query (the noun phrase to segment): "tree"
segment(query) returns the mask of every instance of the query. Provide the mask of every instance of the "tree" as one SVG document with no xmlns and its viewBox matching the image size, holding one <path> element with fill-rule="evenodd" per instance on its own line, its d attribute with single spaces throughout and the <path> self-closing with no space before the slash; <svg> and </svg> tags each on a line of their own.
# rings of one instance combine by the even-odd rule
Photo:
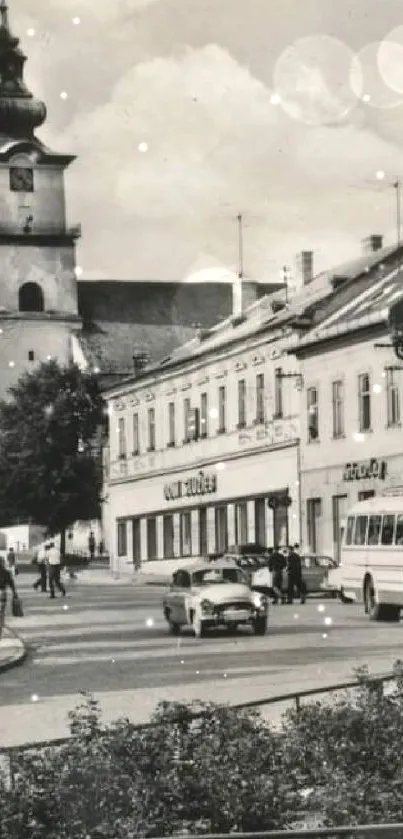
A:
<svg viewBox="0 0 403 839">
<path fill-rule="evenodd" d="M 48 535 L 62 534 L 62 549 L 64 553 L 64 531 L 78 519 L 84 520 L 99 517 L 102 480 L 102 474 L 94 448 L 94 441 L 101 431 L 104 419 L 104 405 L 97 379 L 91 374 L 84 373 L 75 365 L 61 366 L 53 360 L 39 366 L 34 372 L 24 374 L 9 391 L 10 399 L 0 402 L 0 515 L 2 523 L 19 518 L 31 520 L 46 527 Z"/>
</svg>

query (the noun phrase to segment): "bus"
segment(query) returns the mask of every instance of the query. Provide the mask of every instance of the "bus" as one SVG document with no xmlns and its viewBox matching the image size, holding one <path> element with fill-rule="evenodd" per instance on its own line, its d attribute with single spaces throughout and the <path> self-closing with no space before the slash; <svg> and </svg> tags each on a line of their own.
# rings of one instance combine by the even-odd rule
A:
<svg viewBox="0 0 403 839">
<path fill-rule="evenodd" d="M 385 496 L 374 497 L 360 502 L 351 508 L 346 518 L 341 547 L 340 576 L 340 592 L 342 600 L 363 603 L 365 613 L 373 620 L 386 621 L 398 621 L 403 607 L 403 496 Z"/>
</svg>

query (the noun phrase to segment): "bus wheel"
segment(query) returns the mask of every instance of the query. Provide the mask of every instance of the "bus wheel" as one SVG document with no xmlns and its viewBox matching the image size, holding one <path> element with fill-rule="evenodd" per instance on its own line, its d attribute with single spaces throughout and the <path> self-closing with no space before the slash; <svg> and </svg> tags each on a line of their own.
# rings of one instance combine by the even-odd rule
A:
<svg viewBox="0 0 403 839">
<path fill-rule="evenodd" d="M 386 604 L 380 604 L 376 602 L 375 591 L 373 581 L 371 577 L 368 577 L 365 582 L 364 589 L 364 601 L 365 613 L 369 615 L 370 620 L 379 621 L 386 621 L 395 622 L 399 621 L 400 615 L 400 607 Z"/>
</svg>

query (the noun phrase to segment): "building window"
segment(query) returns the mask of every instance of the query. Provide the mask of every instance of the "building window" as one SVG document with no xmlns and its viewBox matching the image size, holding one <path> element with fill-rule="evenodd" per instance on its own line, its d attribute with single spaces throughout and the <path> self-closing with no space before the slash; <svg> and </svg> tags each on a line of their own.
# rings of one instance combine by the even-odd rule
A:
<svg viewBox="0 0 403 839">
<path fill-rule="evenodd" d="M 333 428 L 333 437 L 336 438 L 344 436 L 344 385 L 342 380 L 337 380 L 332 383 L 332 406 Z"/>
<path fill-rule="evenodd" d="M 245 545 L 248 541 L 248 529 L 247 506 L 247 502 L 240 502 L 235 504 L 235 539 L 236 545 Z"/>
<path fill-rule="evenodd" d="M 28 353 L 28 360 L 32 362 L 33 360 L 34 362 L 35 354 L 33 350 L 32 350 L 31 349 Z"/>
<path fill-rule="evenodd" d="M 375 497 L 375 491 L 373 490 L 364 490 L 366 491 L 362 491 L 358 492 L 358 501 L 364 501 L 369 499 Z"/>
<path fill-rule="evenodd" d="M 246 425 L 246 380 L 242 379 L 238 381 L 238 428 L 244 428 Z"/>
<path fill-rule="evenodd" d="M 226 430 L 226 386 L 220 386 L 218 390 L 218 433 L 224 433 Z"/>
<path fill-rule="evenodd" d="M 148 451 L 155 451 L 156 444 L 155 413 L 155 408 L 149 408 L 148 411 Z"/>
<path fill-rule="evenodd" d="M 184 442 L 188 443 L 190 439 L 189 436 L 189 425 L 191 409 L 191 402 L 190 398 L 185 398 L 183 404 L 183 410 L 184 432 Z"/>
<path fill-rule="evenodd" d="M 207 507 L 199 507 L 199 552 L 200 556 L 206 556 L 208 552 L 207 520 Z"/>
<path fill-rule="evenodd" d="M 265 395 L 264 390 L 265 386 L 264 379 L 264 373 L 256 374 L 256 423 L 264 423 L 265 419 Z"/>
<path fill-rule="evenodd" d="M 283 415 L 283 385 L 282 368 L 276 368 L 274 372 L 274 416 L 280 419 Z"/>
<path fill-rule="evenodd" d="M 168 559 L 174 557 L 174 518 L 172 514 L 168 514 L 163 516 L 163 554 L 165 559 Z"/>
<path fill-rule="evenodd" d="M 227 506 L 217 506 L 215 509 L 215 530 L 216 552 L 219 553 L 224 553 L 228 547 L 228 523 Z"/>
<path fill-rule="evenodd" d="M 307 414 L 308 436 L 308 442 L 311 442 L 319 438 L 319 416 L 318 395 L 318 391 L 316 387 L 311 387 L 307 389 Z"/>
<path fill-rule="evenodd" d="M 168 433 L 169 437 L 167 445 L 171 447 L 175 445 L 176 438 L 175 427 L 175 402 L 169 402 L 168 407 L 168 424 L 169 428 Z"/>
<path fill-rule="evenodd" d="M 137 456 L 139 454 L 140 450 L 139 427 L 139 417 L 138 413 L 133 413 L 133 420 L 132 424 L 133 430 L 133 450 L 132 452 L 133 456 Z"/>
<path fill-rule="evenodd" d="M 257 498 L 255 501 L 255 543 L 265 548 L 266 544 L 266 503 L 265 498 Z"/>
<path fill-rule="evenodd" d="M 180 553 L 181 557 L 186 557 L 192 555 L 192 532 L 191 511 L 185 511 L 180 514 Z"/>
<path fill-rule="evenodd" d="M 125 459 L 127 455 L 126 434 L 126 424 L 124 418 L 119 418 L 118 423 L 118 453 L 119 459 Z"/>
<path fill-rule="evenodd" d="M 155 560 L 157 557 L 157 521 L 155 517 L 147 518 L 147 556 L 148 560 Z"/>
<path fill-rule="evenodd" d="M 348 504 L 348 497 L 345 493 L 344 495 L 333 496 L 332 500 L 333 516 L 333 534 L 334 556 L 335 559 L 339 564 L 340 560 L 341 545 L 343 533 L 343 529 L 347 512 Z"/>
<path fill-rule="evenodd" d="M 44 312 L 44 296 L 41 288 L 37 283 L 29 282 L 22 285 L 19 290 L 19 312 Z"/>
<path fill-rule="evenodd" d="M 127 525 L 126 521 L 117 521 L 117 551 L 118 557 L 127 557 Z"/>
<path fill-rule="evenodd" d="M 400 390 L 396 375 L 396 371 L 389 368 L 386 372 L 386 384 L 387 406 L 387 424 L 389 427 L 399 425 L 400 423 Z"/>
<path fill-rule="evenodd" d="M 203 439 L 208 436 L 208 397 L 207 392 L 201 393 L 200 414 L 200 435 Z"/>
<path fill-rule="evenodd" d="M 358 380 L 359 415 L 359 431 L 363 432 L 371 430 L 371 402 L 370 379 L 370 375 L 366 373 L 359 375 Z"/>
<path fill-rule="evenodd" d="M 322 509 L 322 500 L 319 498 L 311 498 L 307 500 L 307 533 L 308 549 L 313 553 L 320 553 L 320 529 Z"/>
<path fill-rule="evenodd" d="M 139 569 L 141 565 L 141 521 L 138 517 L 132 519 L 132 544 L 133 562 L 135 569 Z"/>
</svg>

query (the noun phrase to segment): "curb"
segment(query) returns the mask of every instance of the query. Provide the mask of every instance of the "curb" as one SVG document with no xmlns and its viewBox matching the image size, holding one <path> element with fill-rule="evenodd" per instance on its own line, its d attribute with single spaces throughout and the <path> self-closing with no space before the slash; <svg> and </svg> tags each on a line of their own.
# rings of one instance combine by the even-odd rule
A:
<svg viewBox="0 0 403 839">
<path fill-rule="evenodd" d="M 13 655 L 6 659 L 2 662 L 0 662 L 0 673 L 4 672 L 22 665 L 25 661 L 28 655 L 28 650 L 24 642 L 20 636 L 13 630 L 7 627 L 6 626 L 7 632 L 17 640 L 21 646 L 21 649 Z"/>
</svg>

